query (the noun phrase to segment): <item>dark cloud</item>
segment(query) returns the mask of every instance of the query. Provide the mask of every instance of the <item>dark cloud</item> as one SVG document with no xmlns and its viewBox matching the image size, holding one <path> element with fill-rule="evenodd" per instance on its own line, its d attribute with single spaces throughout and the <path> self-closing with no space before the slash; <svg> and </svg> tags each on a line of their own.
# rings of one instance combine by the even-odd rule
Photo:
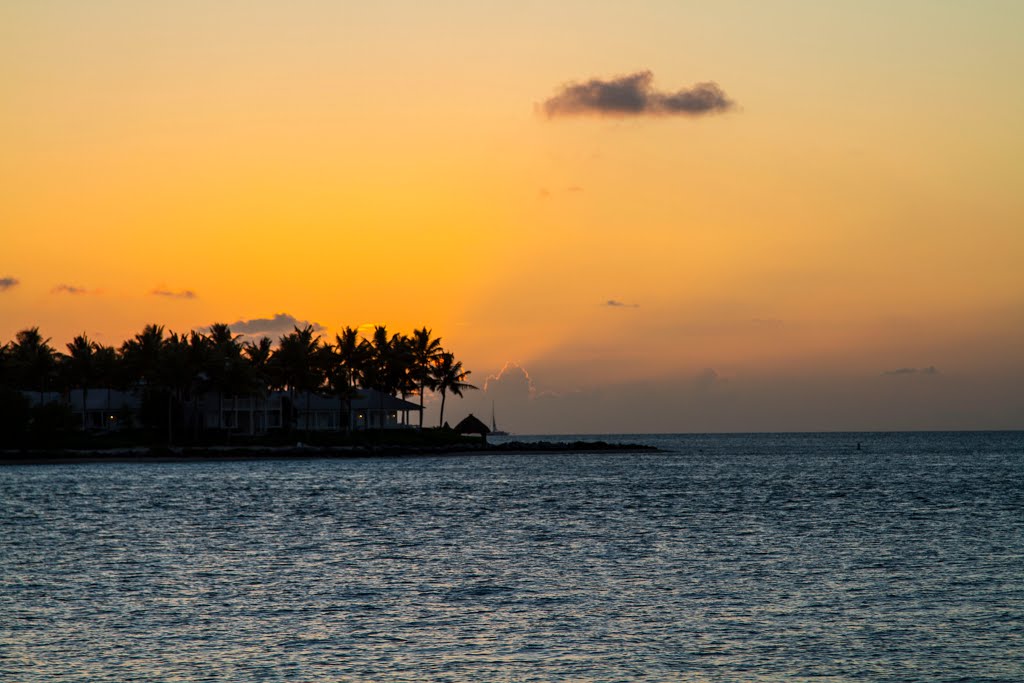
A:
<svg viewBox="0 0 1024 683">
<path fill-rule="evenodd" d="M 301 329 L 308 325 L 312 326 L 314 330 L 319 332 L 327 329 L 318 323 L 299 319 L 287 313 L 278 313 L 270 318 L 259 318 L 235 321 L 230 326 L 233 331 L 248 335 L 286 333 L 290 332 L 296 327 Z"/>
<path fill-rule="evenodd" d="M 79 294 L 84 294 L 89 291 L 84 288 L 66 284 L 60 284 L 53 288 L 52 293 L 56 294 L 59 293 L 64 293 L 76 295 Z"/>
<path fill-rule="evenodd" d="M 555 95 L 543 103 L 543 110 L 548 117 L 579 115 L 626 116 L 653 115 L 676 115 L 695 116 L 727 111 L 735 105 L 715 82 L 702 82 L 675 92 L 659 92 L 652 88 L 653 74 L 649 71 L 642 71 L 609 80 L 592 79 L 584 83 L 571 83 L 566 85 Z"/>
<path fill-rule="evenodd" d="M 639 304 L 630 304 L 619 301 L 613 299 L 609 299 L 602 305 L 606 307 L 617 308 L 639 308 Z"/>
<path fill-rule="evenodd" d="M 197 294 L 191 290 L 184 290 L 174 291 L 162 289 L 155 289 L 150 292 L 153 295 L 171 298 L 188 299 L 193 299 L 197 298 Z"/>
<path fill-rule="evenodd" d="M 892 376 L 916 374 L 933 375 L 939 374 L 938 369 L 934 366 L 930 366 L 923 368 L 916 368 L 908 367 L 900 368 L 883 372 L 883 375 Z"/>
<path fill-rule="evenodd" d="M 4 277 L 0 279 L 0 292 L 11 288 L 19 284 L 19 280 L 15 278 L 11 277 Z"/>
</svg>

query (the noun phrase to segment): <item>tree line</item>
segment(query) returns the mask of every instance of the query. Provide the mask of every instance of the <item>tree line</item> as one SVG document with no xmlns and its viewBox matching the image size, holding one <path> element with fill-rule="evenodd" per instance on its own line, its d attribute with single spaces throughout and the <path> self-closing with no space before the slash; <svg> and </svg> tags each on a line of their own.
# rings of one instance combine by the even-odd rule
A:
<svg viewBox="0 0 1024 683">
<path fill-rule="evenodd" d="M 229 325 L 217 322 L 204 331 L 166 332 L 163 326 L 152 324 L 117 347 L 101 345 L 82 334 L 66 344 L 66 352 L 54 349 L 36 326 L 22 330 L 0 348 L 0 389 L 7 396 L 0 406 L 0 420 L 6 420 L 8 429 L 16 429 L 20 420 L 26 424 L 47 422 L 46 396 L 50 392 L 82 391 L 84 407 L 90 390 L 107 389 L 138 392 L 142 406 L 138 417 L 147 428 L 165 431 L 169 441 L 174 430 L 188 430 L 184 407 L 209 392 L 222 396 L 265 396 L 272 391 L 285 391 L 293 407 L 297 396 L 314 394 L 337 397 L 341 413 L 360 389 L 368 389 L 405 399 L 417 395 L 422 409 L 426 391 L 437 392 L 441 398 L 439 425 L 443 425 L 446 396 L 477 388 L 467 382 L 470 373 L 426 326 L 409 335 L 389 333 L 385 326 L 376 326 L 371 337 L 364 338 L 356 328 L 346 327 L 332 341 L 323 339 L 310 324 L 281 336 L 276 344 L 267 336 L 247 341 L 232 332 Z M 16 401 L 23 392 L 40 394 L 34 408 Z M 82 429 L 86 428 L 86 410 L 82 410 Z M 284 428 L 295 427 L 290 416 Z M 423 414 L 420 410 L 419 427 L 423 428 Z"/>
</svg>

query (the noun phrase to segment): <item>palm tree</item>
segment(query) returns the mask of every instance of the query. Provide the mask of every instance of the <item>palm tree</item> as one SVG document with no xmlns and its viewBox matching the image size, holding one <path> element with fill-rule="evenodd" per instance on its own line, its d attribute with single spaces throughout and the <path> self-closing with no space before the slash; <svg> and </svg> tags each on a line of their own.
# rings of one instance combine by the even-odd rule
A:
<svg viewBox="0 0 1024 683">
<path fill-rule="evenodd" d="M 122 362 L 116 348 L 96 343 L 93 361 L 98 385 L 106 390 L 106 399 L 105 414 L 109 415 L 110 407 L 111 389 L 123 387 L 124 374 Z"/>
<path fill-rule="evenodd" d="M 411 372 L 413 381 L 415 382 L 420 401 L 419 429 L 423 429 L 423 422 L 424 394 L 426 389 L 434 389 L 431 369 L 443 351 L 441 344 L 441 338 L 432 338 L 430 329 L 425 327 L 413 331 L 413 335 L 409 338 L 412 364 Z"/>
<path fill-rule="evenodd" d="M 296 325 L 294 331 L 280 338 L 278 348 L 272 357 L 272 361 L 279 375 L 279 382 L 288 389 L 292 405 L 297 391 L 306 392 L 306 423 L 305 428 L 308 436 L 309 428 L 309 416 L 310 394 L 322 385 L 323 379 L 319 366 L 320 354 L 318 350 L 320 343 L 320 335 L 314 336 L 314 330 L 310 324 L 300 330 Z"/>
<path fill-rule="evenodd" d="M 223 407 L 225 393 L 235 397 L 240 393 L 246 393 L 252 383 L 248 374 L 249 364 L 242 356 L 242 346 L 237 335 L 233 334 L 226 323 L 214 323 L 210 327 L 207 337 L 209 344 L 209 354 L 207 358 L 206 369 L 211 384 L 218 397 L 217 424 L 219 429 L 223 429 Z"/>
<path fill-rule="evenodd" d="M 257 342 L 249 341 L 245 342 L 242 349 L 242 353 L 248 362 L 255 392 L 263 400 L 263 429 L 267 429 L 268 425 L 267 412 L 267 396 L 271 382 L 271 374 L 270 361 L 272 354 L 272 341 L 269 337 L 263 336 Z M 249 417 L 251 424 L 253 418 Z"/>
<path fill-rule="evenodd" d="M 400 396 L 404 402 L 410 394 L 416 392 L 418 388 L 414 372 L 415 363 L 411 339 L 404 335 L 393 335 L 391 342 L 391 374 L 392 387 Z M 408 425 L 408 412 L 406 409 L 403 413 L 403 423 Z"/>
<path fill-rule="evenodd" d="M 44 392 L 53 378 L 56 368 L 56 352 L 49 344 L 50 338 L 43 339 L 36 326 L 18 332 L 8 351 L 9 356 L 8 361 L 13 372 L 15 385 L 22 390 L 38 390 L 42 405 Z"/>
<path fill-rule="evenodd" d="M 167 418 L 168 442 L 173 442 L 174 405 L 183 406 L 198 381 L 202 366 L 196 360 L 191 335 L 181 334 L 171 332 L 163 342 L 161 353 L 161 384 L 167 389 Z"/>
<path fill-rule="evenodd" d="M 375 326 L 373 337 L 368 341 L 364 341 L 363 346 L 368 357 L 368 361 L 363 374 L 364 386 L 378 392 L 379 412 L 383 416 L 385 397 L 399 392 L 404 397 L 414 389 L 411 378 L 412 357 L 406 337 L 397 333 L 389 337 L 385 325 Z"/>
<path fill-rule="evenodd" d="M 362 379 L 364 387 L 376 391 L 378 395 L 380 412 L 383 413 L 383 405 L 384 395 L 390 393 L 391 387 L 391 349 L 386 326 L 379 325 L 374 328 L 373 336 L 368 340 L 364 340 L 361 345 L 367 360 L 364 370 Z M 372 420 L 368 411 L 367 420 L 367 427 L 372 427 Z"/>
<path fill-rule="evenodd" d="M 155 404 L 162 400 L 169 400 L 164 384 L 165 374 L 162 363 L 164 359 L 164 328 L 155 324 L 145 325 L 142 332 L 122 344 L 121 353 L 128 382 L 142 390 L 144 420 L 152 425 L 157 424 Z"/>
<path fill-rule="evenodd" d="M 328 385 L 339 398 L 339 430 L 344 419 L 344 430 L 348 431 L 351 425 L 351 399 L 355 391 L 355 386 L 365 369 L 366 361 L 365 347 L 361 345 L 357 328 L 345 327 L 340 334 L 336 335 L 334 345 L 325 345 L 325 368 Z"/>
<path fill-rule="evenodd" d="M 436 389 L 440 391 L 442 400 L 440 414 L 439 427 L 445 423 L 443 419 L 446 395 L 450 391 L 453 395 L 461 397 L 464 390 L 479 388 L 465 381 L 472 372 L 463 369 L 461 361 L 455 361 L 453 353 L 443 352 L 439 357 L 432 368 L 431 376 Z"/>
<path fill-rule="evenodd" d="M 132 383 L 144 386 L 148 385 L 155 386 L 160 378 L 161 370 L 160 366 L 163 344 L 164 327 L 152 324 L 145 326 L 142 332 L 122 344 L 121 353 L 129 379 Z"/>
<path fill-rule="evenodd" d="M 88 394 L 89 388 L 98 378 L 97 352 L 100 347 L 83 333 L 66 345 L 69 353 L 61 356 L 60 361 L 67 385 L 71 388 L 80 388 L 82 392 L 82 431 L 87 430 Z"/>
</svg>

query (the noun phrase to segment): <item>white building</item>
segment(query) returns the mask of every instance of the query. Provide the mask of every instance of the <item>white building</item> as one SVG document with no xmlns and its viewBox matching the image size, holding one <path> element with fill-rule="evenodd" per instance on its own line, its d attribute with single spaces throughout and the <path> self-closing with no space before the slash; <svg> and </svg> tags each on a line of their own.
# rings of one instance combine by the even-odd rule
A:
<svg viewBox="0 0 1024 683">
<path fill-rule="evenodd" d="M 346 421 L 348 431 L 372 429 L 404 429 L 418 423 L 418 416 L 414 419 L 407 417 L 420 411 L 420 405 L 372 390 L 358 390 L 348 404 L 339 398 L 311 393 L 297 393 L 293 402 L 287 392 L 272 392 L 265 396 L 220 397 L 215 393 L 207 393 L 199 400 L 203 426 L 208 429 L 228 429 L 241 434 L 259 434 L 288 427 L 289 415 L 294 419 L 291 423 L 295 429 L 315 431 L 346 431 Z"/>
</svg>

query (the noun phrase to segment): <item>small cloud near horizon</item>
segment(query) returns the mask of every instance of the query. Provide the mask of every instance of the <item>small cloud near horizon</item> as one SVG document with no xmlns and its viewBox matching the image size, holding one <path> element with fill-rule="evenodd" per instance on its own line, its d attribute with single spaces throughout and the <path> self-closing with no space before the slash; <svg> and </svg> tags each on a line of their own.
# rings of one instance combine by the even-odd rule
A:
<svg viewBox="0 0 1024 683">
<path fill-rule="evenodd" d="M 639 308 L 639 304 L 631 303 L 627 303 L 613 299 L 610 299 L 602 304 L 602 306 L 612 308 Z"/>
<path fill-rule="evenodd" d="M 597 78 L 581 83 L 567 83 L 552 97 L 543 102 L 542 107 L 548 118 L 577 115 L 588 115 L 621 117 L 646 115 L 651 116 L 698 116 L 727 111 L 734 107 L 734 103 L 715 82 L 704 82 L 672 92 L 663 92 L 655 90 L 652 85 L 653 75 L 652 71 L 642 71 L 607 80 Z"/>
<path fill-rule="evenodd" d="M 482 389 L 485 394 L 491 395 L 500 390 L 507 393 L 511 388 L 511 394 L 519 398 L 529 398 L 536 394 L 536 389 L 528 371 L 516 362 L 508 361 L 496 375 L 490 375 L 485 379 Z"/>
<path fill-rule="evenodd" d="M 163 289 L 155 289 L 150 292 L 153 295 L 169 298 L 188 299 L 193 299 L 197 298 L 197 294 L 191 290 L 183 290 L 175 291 Z"/>
<path fill-rule="evenodd" d="M 13 277 L 8 276 L 6 277 L 0 278 L 0 291 L 4 291 L 13 287 L 19 284 L 19 280 Z"/>
<path fill-rule="evenodd" d="M 709 367 L 698 373 L 694 378 L 694 384 L 697 389 L 703 392 L 710 390 L 715 386 L 728 381 L 724 378 L 714 369 Z"/>
<path fill-rule="evenodd" d="M 940 373 L 935 366 L 929 366 L 924 368 L 920 368 L 906 367 L 893 370 L 885 371 L 882 374 L 886 376 L 893 376 L 917 374 L 930 375 L 936 375 Z"/>
<path fill-rule="evenodd" d="M 257 334 L 280 333 L 287 334 L 297 327 L 301 329 L 309 325 L 313 327 L 314 331 L 320 332 L 327 329 L 318 323 L 306 320 L 301 320 L 290 314 L 284 313 L 278 313 L 269 318 L 257 318 L 245 320 L 238 320 L 230 324 L 232 331 L 252 336 Z"/>
<path fill-rule="evenodd" d="M 82 287 L 75 286 L 62 283 L 54 287 L 50 292 L 54 294 L 65 293 L 75 295 L 84 294 L 88 293 L 88 290 Z"/>
</svg>

